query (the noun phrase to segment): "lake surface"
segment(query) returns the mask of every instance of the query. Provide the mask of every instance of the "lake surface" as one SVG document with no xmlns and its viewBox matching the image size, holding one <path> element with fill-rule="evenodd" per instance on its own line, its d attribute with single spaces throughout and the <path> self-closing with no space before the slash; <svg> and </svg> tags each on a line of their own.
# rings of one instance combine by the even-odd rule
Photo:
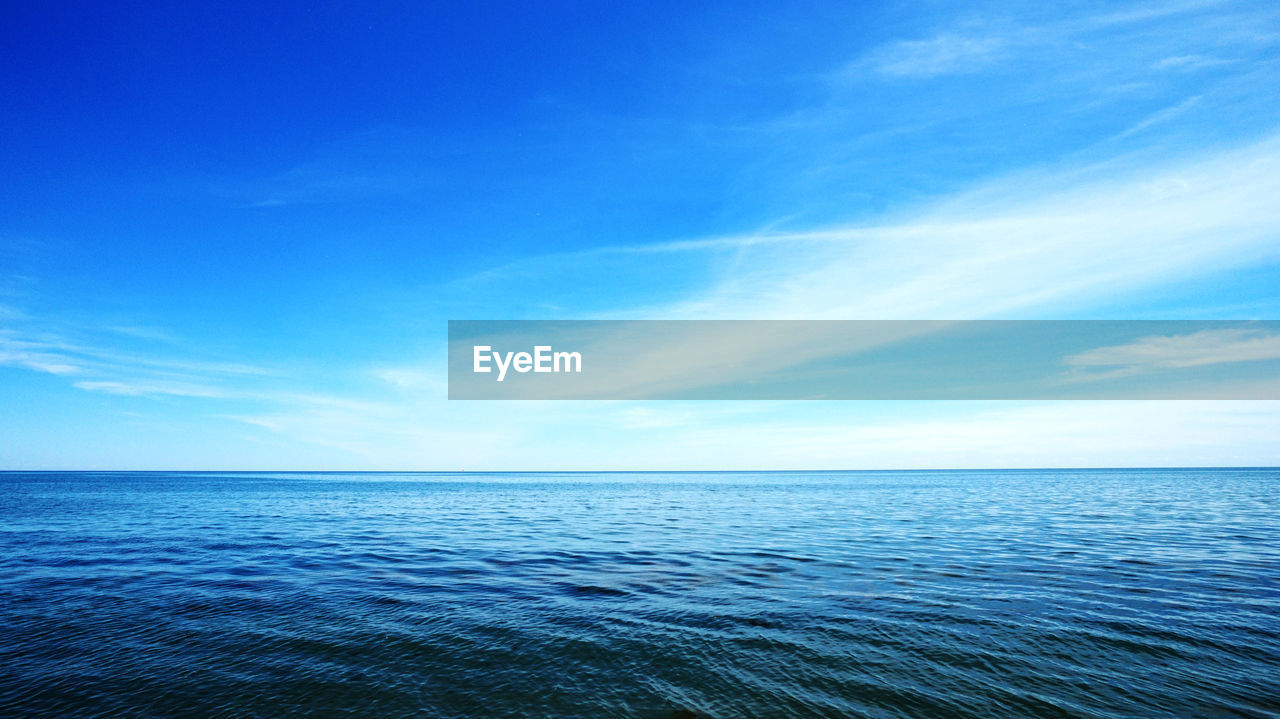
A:
<svg viewBox="0 0 1280 719">
<path fill-rule="evenodd" d="M 1249 717 L 1280 716 L 1280 470 L 1057 471 L 644 474 L 376 474 L 0 473 L 0 715 L 574 717 Z"/>
</svg>

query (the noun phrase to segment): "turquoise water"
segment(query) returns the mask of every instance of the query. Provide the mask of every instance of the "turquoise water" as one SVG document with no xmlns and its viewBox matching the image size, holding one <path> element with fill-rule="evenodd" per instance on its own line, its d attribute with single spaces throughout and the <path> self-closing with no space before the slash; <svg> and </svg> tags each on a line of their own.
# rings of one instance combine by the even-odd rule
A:
<svg viewBox="0 0 1280 719">
<path fill-rule="evenodd" d="M 245 716 L 848 717 L 1259 717 L 1280 715 L 1280 470 L 646 474 L 376 474 L 0 473 L 0 716 Z"/>
</svg>

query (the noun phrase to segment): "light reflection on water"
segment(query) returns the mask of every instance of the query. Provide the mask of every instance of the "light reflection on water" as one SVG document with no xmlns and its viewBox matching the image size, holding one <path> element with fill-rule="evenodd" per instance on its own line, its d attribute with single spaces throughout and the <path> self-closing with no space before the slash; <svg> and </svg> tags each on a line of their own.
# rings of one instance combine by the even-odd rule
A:
<svg viewBox="0 0 1280 719">
<path fill-rule="evenodd" d="M 1116 470 L 1112 471 L 447 475 L 327 474 L 0 474 L 0 715 L 260 715 L 365 713 L 371 716 L 1177 716 L 1275 716 L 1280 704 L 1280 472 L 1272 470 Z"/>
</svg>

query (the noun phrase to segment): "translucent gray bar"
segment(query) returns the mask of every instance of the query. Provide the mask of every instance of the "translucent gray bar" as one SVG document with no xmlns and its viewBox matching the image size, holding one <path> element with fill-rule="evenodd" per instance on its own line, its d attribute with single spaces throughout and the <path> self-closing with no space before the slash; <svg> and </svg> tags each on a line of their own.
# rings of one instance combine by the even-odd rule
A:
<svg viewBox="0 0 1280 719">
<path fill-rule="evenodd" d="M 746 400 L 826 399 L 1280 399 L 1280 321 L 449 321 L 449 399 Z"/>
</svg>

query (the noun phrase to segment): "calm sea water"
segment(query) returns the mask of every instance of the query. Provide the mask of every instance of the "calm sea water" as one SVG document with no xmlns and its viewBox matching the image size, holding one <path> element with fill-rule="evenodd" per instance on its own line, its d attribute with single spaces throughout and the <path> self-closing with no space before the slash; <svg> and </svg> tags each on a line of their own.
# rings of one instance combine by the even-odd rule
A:
<svg viewBox="0 0 1280 719">
<path fill-rule="evenodd" d="M 205 716 L 872 717 L 1255 717 L 1280 715 L 1280 471 L 1269 470 L 1094 471 L 699 474 L 158 474 L 0 473 L 0 716 Z"/>
</svg>

